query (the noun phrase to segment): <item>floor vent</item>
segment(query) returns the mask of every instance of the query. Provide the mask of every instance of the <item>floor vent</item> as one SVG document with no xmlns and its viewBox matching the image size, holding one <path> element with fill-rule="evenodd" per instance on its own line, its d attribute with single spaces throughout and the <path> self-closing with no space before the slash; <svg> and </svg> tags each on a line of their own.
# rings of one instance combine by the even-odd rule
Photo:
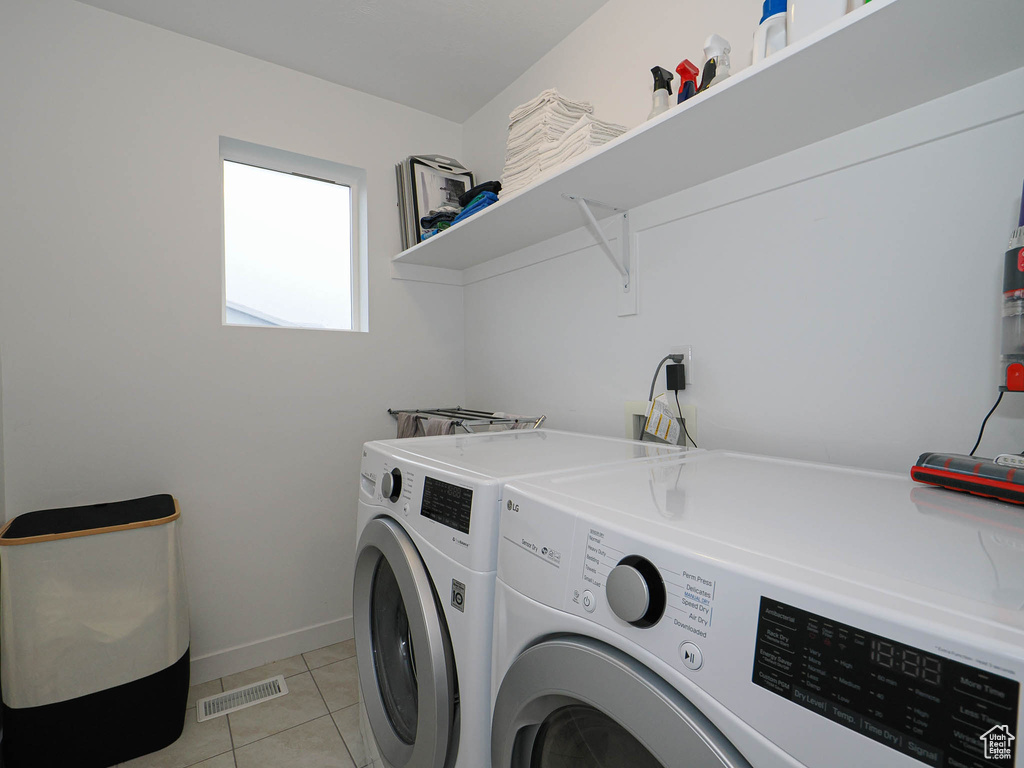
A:
<svg viewBox="0 0 1024 768">
<path fill-rule="evenodd" d="M 288 691 L 283 675 L 243 687 L 198 700 L 197 705 L 197 715 L 200 722 L 243 709 L 256 704 L 286 695 Z"/>
</svg>

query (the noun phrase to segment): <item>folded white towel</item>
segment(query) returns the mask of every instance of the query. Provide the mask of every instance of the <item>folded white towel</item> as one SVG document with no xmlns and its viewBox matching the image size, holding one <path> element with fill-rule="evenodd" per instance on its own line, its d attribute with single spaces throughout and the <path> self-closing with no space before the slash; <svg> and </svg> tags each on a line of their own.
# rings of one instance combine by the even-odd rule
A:
<svg viewBox="0 0 1024 768">
<path fill-rule="evenodd" d="M 589 115 L 585 115 L 579 119 L 576 123 L 567 130 L 563 137 L 571 136 L 576 134 L 585 132 L 595 135 L 606 135 L 613 137 L 620 135 L 626 131 L 625 127 L 623 126 L 598 120 Z"/>
<path fill-rule="evenodd" d="M 536 110 L 547 105 L 559 105 L 564 108 L 589 113 L 593 113 L 593 106 L 587 102 L 580 102 L 567 99 L 559 94 L 557 89 L 547 89 L 531 100 L 515 108 L 509 115 L 510 124 Z"/>
<path fill-rule="evenodd" d="M 509 127 L 508 140 L 512 144 L 526 140 L 531 136 L 541 132 L 558 135 L 573 126 L 583 115 L 577 113 L 565 115 L 545 112 L 538 114 Z"/>
</svg>

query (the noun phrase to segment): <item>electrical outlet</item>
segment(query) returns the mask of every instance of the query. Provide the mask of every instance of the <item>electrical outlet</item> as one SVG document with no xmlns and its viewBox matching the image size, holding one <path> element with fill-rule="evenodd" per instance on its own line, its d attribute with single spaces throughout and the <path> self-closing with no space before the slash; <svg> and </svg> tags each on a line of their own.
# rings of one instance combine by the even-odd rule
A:
<svg viewBox="0 0 1024 768">
<path fill-rule="evenodd" d="M 685 382 L 688 388 L 693 384 L 693 364 L 692 345 L 678 345 L 670 348 L 669 354 L 679 354 L 684 355 L 685 373 Z"/>
</svg>

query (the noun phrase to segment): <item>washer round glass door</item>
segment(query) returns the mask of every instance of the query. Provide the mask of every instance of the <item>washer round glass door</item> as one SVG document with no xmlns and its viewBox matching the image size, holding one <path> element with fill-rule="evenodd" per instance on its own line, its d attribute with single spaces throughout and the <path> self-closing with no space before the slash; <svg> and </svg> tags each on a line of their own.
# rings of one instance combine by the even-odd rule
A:
<svg viewBox="0 0 1024 768">
<path fill-rule="evenodd" d="M 358 672 L 363 702 L 373 735 L 385 760 L 396 768 L 434 768 L 445 764 L 453 741 L 456 699 L 454 661 L 443 614 L 424 563 L 410 538 L 396 521 L 378 517 L 367 524 L 359 541 L 353 597 Z"/>
<path fill-rule="evenodd" d="M 565 637 L 540 643 L 521 653 L 505 674 L 496 696 L 492 724 L 492 768 L 560 768 L 566 765 L 584 768 L 750 768 L 749 764 L 724 735 L 685 697 L 640 663 L 615 648 L 589 638 Z"/>
<path fill-rule="evenodd" d="M 410 745 L 416 742 L 418 695 L 414 653 L 407 612 L 396 577 L 386 558 L 380 557 L 372 582 L 370 604 L 370 622 L 374 667 L 385 711 L 395 732 L 403 742 Z"/>
</svg>

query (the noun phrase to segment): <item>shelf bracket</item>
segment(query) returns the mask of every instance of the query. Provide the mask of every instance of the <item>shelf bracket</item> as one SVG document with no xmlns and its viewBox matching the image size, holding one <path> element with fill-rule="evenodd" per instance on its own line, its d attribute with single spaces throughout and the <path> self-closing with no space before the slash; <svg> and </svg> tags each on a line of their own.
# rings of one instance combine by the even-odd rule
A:
<svg viewBox="0 0 1024 768">
<path fill-rule="evenodd" d="M 637 291 L 638 283 L 636 248 L 632 240 L 632 234 L 628 211 L 577 195 L 563 194 L 564 198 L 577 204 L 584 217 L 587 226 L 604 253 L 621 277 L 622 294 L 619 300 L 619 316 L 633 315 L 638 313 Z M 590 206 L 596 206 L 610 210 L 616 214 L 621 224 L 618 253 L 616 253 L 592 211 Z"/>
</svg>

